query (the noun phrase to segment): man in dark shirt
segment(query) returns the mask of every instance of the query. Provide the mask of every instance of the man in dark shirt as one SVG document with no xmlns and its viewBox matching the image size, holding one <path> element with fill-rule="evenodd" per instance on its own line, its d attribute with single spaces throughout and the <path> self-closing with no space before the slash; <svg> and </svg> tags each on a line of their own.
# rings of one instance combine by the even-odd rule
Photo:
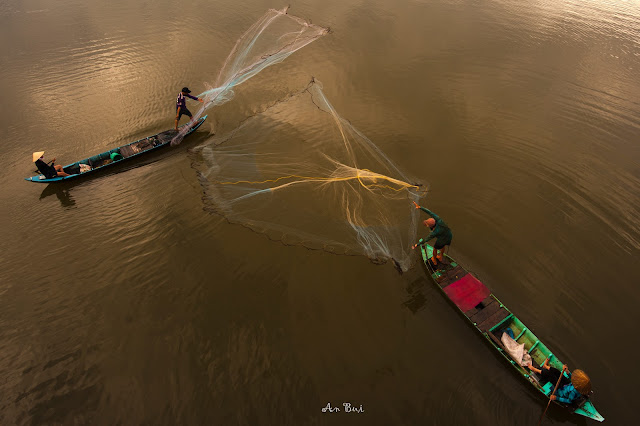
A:
<svg viewBox="0 0 640 426">
<path fill-rule="evenodd" d="M 44 152 L 34 152 L 32 157 L 35 164 L 39 171 L 48 179 L 54 178 L 59 176 L 63 177 L 66 176 L 70 176 L 70 174 L 66 173 L 61 165 L 55 165 L 55 158 L 49 162 L 49 164 L 44 161 Z"/>
<path fill-rule="evenodd" d="M 188 94 L 192 92 L 187 87 L 183 87 L 180 93 L 178 94 L 176 102 L 176 111 L 175 130 L 178 131 L 178 122 L 182 115 L 185 115 L 192 119 L 192 114 L 186 107 L 186 97 L 196 100 L 202 103 L 205 101 L 199 98 Z"/>
<path fill-rule="evenodd" d="M 532 364 L 528 366 L 530 370 L 538 374 L 541 378 L 540 382 L 544 385 L 545 383 L 550 382 L 555 386 L 562 373 L 555 368 L 549 365 L 549 359 L 548 357 L 540 367 L 540 369 L 535 368 Z M 560 383 L 559 388 L 563 387 L 565 385 L 570 383 L 569 379 L 563 375 Z M 563 371 L 568 367 L 563 365 Z"/>
</svg>

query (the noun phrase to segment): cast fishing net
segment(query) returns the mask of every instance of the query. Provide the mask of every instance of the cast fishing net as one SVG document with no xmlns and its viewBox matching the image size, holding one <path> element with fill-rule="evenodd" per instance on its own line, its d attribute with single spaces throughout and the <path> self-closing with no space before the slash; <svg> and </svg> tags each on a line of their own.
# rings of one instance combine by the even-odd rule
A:
<svg viewBox="0 0 640 426">
<path fill-rule="evenodd" d="M 266 68 L 282 61 L 293 53 L 329 32 L 328 28 L 312 24 L 300 18 L 287 13 L 288 7 L 282 10 L 271 9 L 247 30 L 240 38 L 223 64 L 214 87 L 197 96 L 204 99 L 204 105 L 193 115 L 193 121 L 197 120 L 211 107 L 223 104 L 233 98 L 234 94 L 233 89 Z M 171 144 L 175 145 L 181 142 L 188 130 L 186 126 L 173 139 Z"/>
<path fill-rule="evenodd" d="M 426 190 L 399 170 L 377 146 L 336 112 L 325 96 L 319 83 L 312 81 L 304 90 L 247 119 L 235 130 L 223 136 L 215 136 L 191 151 L 190 155 L 204 192 L 203 199 L 207 210 L 222 215 L 230 222 L 240 224 L 286 244 L 299 244 L 306 247 L 344 254 L 361 254 L 377 261 L 394 260 L 397 267 L 403 270 L 410 268 L 411 245 L 416 241 L 417 213 L 411 202 L 424 196 Z"/>
</svg>

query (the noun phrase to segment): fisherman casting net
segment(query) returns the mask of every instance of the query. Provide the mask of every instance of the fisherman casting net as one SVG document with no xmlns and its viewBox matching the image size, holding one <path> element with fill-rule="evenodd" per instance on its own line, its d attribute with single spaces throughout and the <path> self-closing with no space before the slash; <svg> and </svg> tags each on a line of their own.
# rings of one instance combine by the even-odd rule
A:
<svg viewBox="0 0 640 426">
<path fill-rule="evenodd" d="M 425 188 L 409 182 L 415 182 L 400 171 L 380 149 L 347 121 L 338 115 L 326 98 L 319 83 L 312 81 L 305 90 L 247 119 L 235 130 L 224 136 L 216 136 L 191 151 L 191 157 L 203 188 L 206 208 L 223 216 L 232 223 L 238 223 L 287 244 L 297 244 L 341 254 L 362 254 L 378 261 L 393 259 L 398 267 L 405 271 L 410 265 L 410 247 L 415 241 L 418 214 L 410 202 L 424 196 Z"/>
<path fill-rule="evenodd" d="M 198 95 L 198 97 L 204 99 L 204 104 L 193 117 L 194 123 L 209 108 L 223 104 L 230 100 L 234 95 L 233 89 L 269 66 L 281 62 L 293 53 L 329 32 L 327 28 L 314 25 L 298 17 L 287 14 L 288 7 L 282 10 L 271 9 L 247 30 L 240 38 L 223 64 L 214 87 Z M 176 145 L 181 142 L 188 130 L 184 127 L 173 139 L 171 144 Z"/>
</svg>

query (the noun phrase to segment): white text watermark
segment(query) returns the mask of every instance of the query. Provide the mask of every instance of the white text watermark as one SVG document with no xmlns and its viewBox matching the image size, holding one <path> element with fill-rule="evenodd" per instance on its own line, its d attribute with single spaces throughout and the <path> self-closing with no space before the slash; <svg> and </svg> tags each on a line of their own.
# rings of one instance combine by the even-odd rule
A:
<svg viewBox="0 0 640 426">
<path fill-rule="evenodd" d="M 322 408 L 322 413 L 333 413 L 337 412 L 354 413 L 363 413 L 364 409 L 362 405 L 357 406 L 347 402 L 342 403 L 342 408 L 337 406 L 333 407 L 329 401 L 326 406 Z"/>
</svg>

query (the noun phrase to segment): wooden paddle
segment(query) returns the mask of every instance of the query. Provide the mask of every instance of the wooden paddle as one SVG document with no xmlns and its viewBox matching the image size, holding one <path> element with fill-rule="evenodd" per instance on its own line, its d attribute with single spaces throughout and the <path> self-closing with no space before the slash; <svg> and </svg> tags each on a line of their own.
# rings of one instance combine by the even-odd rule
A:
<svg viewBox="0 0 640 426">
<path fill-rule="evenodd" d="M 551 402 L 552 401 L 551 396 L 555 396 L 554 395 L 564 374 L 564 367 L 563 369 L 552 393 L 549 398 L 549 401 L 542 415 L 539 420 L 538 425 L 539 426 L 540 426 L 545 414 L 548 409 Z"/>
</svg>

